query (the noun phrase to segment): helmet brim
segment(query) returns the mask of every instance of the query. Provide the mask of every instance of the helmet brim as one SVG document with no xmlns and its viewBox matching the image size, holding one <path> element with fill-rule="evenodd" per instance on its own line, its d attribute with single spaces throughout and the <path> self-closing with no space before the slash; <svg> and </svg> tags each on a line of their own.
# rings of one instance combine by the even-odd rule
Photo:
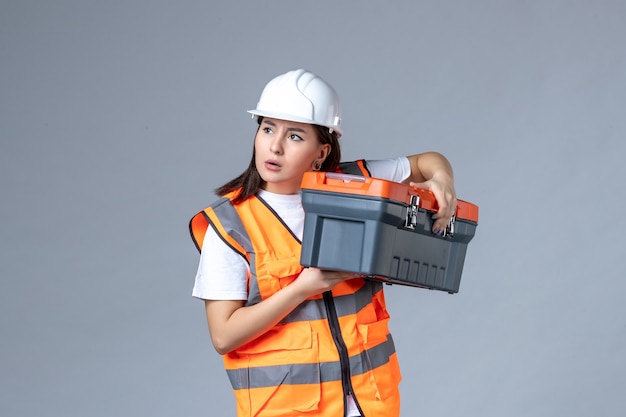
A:
<svg viewBox="0 0 626 417">
<path fill-rule="evenodd" d="M 254 110 L 248 110 L 247 112 L 255 116 L 265 117 L 302 123 L 314 125 L 320 125 L 320 124 L 311 119 L 299 117 L 293 115 L 281 113 L 256 109 Z M 335 126 L 321 125 L 328 128 L 333 131 L 337 133 L 338 137 L 342 135 L 342 131 Z"/>
</svg>

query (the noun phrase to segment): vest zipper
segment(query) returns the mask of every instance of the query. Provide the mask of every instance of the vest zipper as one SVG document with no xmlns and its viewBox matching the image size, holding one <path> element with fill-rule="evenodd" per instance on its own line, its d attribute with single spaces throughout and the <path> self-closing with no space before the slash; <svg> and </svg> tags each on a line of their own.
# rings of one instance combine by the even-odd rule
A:
<svg viewBox="0 0 626 417">
<path fill-rule="evenodd" d="M 339 354 L 341 373 L 344 402 L 344 417 L 347 413 L 347 396 L 351 395 L 361 416 L 365 417 L 354 392 L 351 382 L 350 368 L 348 350 L 342 335 L 333 297 L 331 291 L 323 292 L 323 297 L 327 315 L 327 319 L 335 345 Z"/>
</svg>

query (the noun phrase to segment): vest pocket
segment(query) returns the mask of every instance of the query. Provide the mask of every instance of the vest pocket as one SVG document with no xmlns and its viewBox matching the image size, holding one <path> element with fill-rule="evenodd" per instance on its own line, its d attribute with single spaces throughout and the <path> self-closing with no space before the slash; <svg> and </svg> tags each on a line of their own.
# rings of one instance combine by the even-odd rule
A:
<svg viewBox="0 0 626 417">
<path fill-rule="evenodd" d="M 246 368 L 248 384 L 247 395 L 238 395 L 238 401 L 244 401 L 249 405 L 251 416 L 258 416 L 262 411 L 264 416 L 274 416 L 291 415 L 294 411 L 303 413 L 318 410 L 321 395 L 318 335 L 313 332 L 308 321 L 278 325 L 256 340 L 242 347 L 237 352 L 242 361 L 248 364 Z"/>
<path fill-rule="evenodd" d="M 261 295 L 264 300 L 276 292 L 292 283 L 299 275 L 303 268 L 299 263 L 299 254 L 298 257 L 286 257 L 283 259 L 274 259 L 266 258 L 257 264 L 257 282 Z"/>
</svg>

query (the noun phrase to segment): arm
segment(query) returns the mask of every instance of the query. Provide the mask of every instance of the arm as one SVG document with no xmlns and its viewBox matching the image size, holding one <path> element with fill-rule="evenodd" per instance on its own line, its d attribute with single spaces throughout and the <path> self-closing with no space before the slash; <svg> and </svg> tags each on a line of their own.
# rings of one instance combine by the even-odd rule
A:
<svg viewBox="0 0 626 417">
<path fill-rule="evenodd" d="M 417 187 L 430 190 L 434 195 L 439 206 L 439 210 L 435 217 L 436 220 L 433 226 L 433 231 L 438 232 L 444 230 L 453 214 L 456 212 L 456 205 L 457 201 L 454 186 L 454 176 L 452 167 L 447 159 L 439 153 L 433 152 L 424 153 L 408 156 L 409 163 L 411 167 L 411 175 L 403 182 Z"/>
<path fill-rule="evenodd" d="M 325 271 L 315 268 L 305 268 L 296 280 L 267 299 L 257 304 L 250 306 L 244 306 L 245 300 L 206 300 L 205 303 L 208 325 L 213 345 L 218 353 L 225 354 L 237 348 L 261 335 L 270 329 L 308 297 L 330 290 L 337 284 L 347 279 L 354 278 L 358 275 L 352 273 Z"/>
</svg>

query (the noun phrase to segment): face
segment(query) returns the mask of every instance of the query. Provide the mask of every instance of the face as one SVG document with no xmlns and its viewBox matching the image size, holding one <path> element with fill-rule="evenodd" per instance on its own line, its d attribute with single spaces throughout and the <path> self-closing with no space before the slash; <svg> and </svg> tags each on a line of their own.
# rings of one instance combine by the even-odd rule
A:
<svg viewBox="0 0 626 417">
<path fill-rule="evenodd" d="M 327 157 L 330 150 L 330 145 L 320 143 L 313 125 L 270 118 L 264 118 L 260 125 L 255 138 L 255 161 L 257 170 L 266 183 L 264 189 L 271 192 L 282 194 L 295 194 L 299 191 L 301 182 L 304 172 L 313 170 L 315 161 L 321 162 Z"/>
</svg>

